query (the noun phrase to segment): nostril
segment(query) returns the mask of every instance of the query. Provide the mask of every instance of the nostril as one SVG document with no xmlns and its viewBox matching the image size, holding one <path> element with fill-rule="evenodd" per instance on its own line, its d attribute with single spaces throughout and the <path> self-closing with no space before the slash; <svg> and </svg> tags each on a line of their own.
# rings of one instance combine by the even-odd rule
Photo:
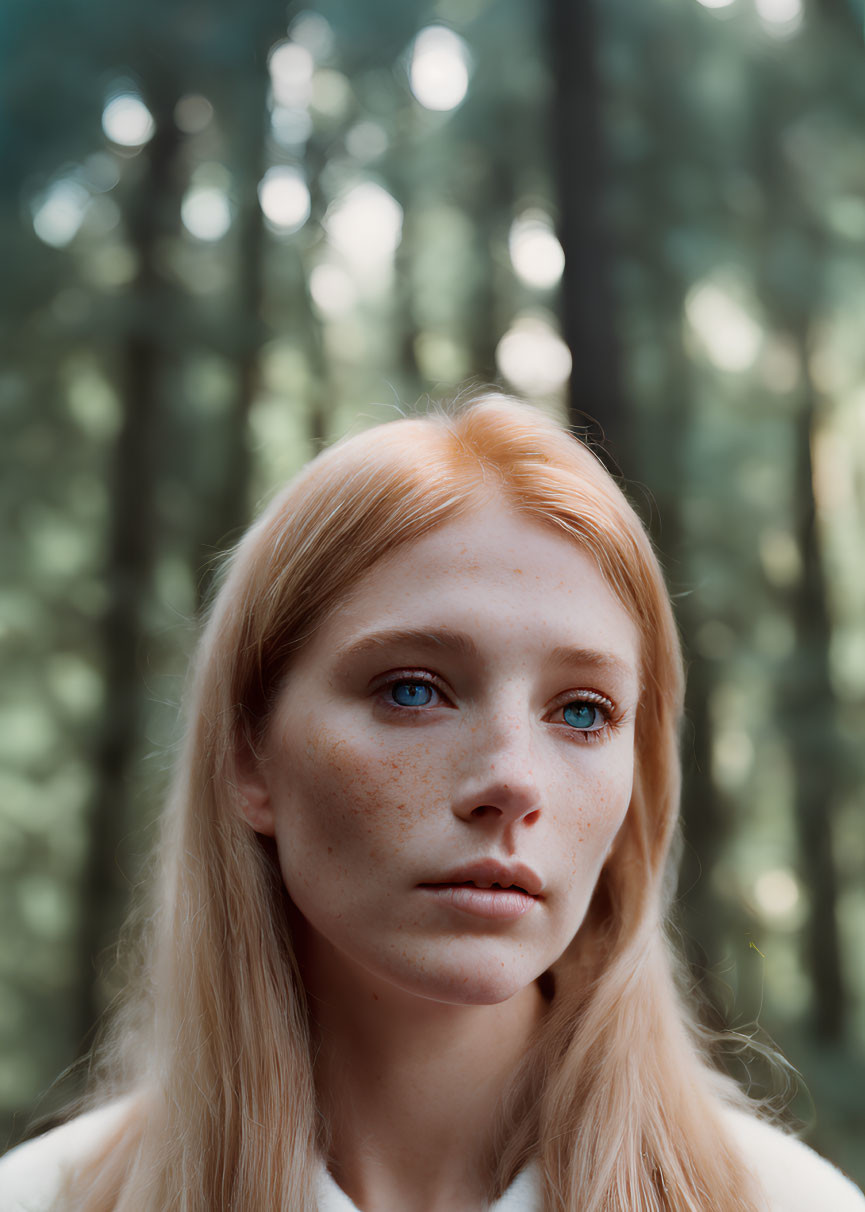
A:
<svg viewBox="0 0 865 1212">
<path fill-rule="evenodd" d="M 539 811 L 535 810 L 526 815 L 523 819 L 523 823 L 528 826 L 534 825 L 539 820 L 540 816 Z"/>
<path fill-rule="evenodd" d="M 499 814 L 500 810 L 492 805 L 480 805 L 472 809 L 471 816 L 479 819 L 487 816 L 490 814 Z"/>
</svg>

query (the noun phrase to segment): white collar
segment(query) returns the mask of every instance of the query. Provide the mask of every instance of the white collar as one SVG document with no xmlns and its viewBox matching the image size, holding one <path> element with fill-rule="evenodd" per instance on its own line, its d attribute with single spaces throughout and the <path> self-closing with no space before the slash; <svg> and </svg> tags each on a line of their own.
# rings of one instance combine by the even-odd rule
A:
<svg viewBox="0 0 865 1212">
<path fill-rule="evenodd" d="M 540 1173 L 537 1163 L 531 1162 L 521 1171 L 499 1200 L 489 1207 L 488 1212 L 542 1212 Z M 323 1165 L 318 1174 L 316 1197 L 318 1212 L 361 1212 L 337 1184 Z"/>
</svg>

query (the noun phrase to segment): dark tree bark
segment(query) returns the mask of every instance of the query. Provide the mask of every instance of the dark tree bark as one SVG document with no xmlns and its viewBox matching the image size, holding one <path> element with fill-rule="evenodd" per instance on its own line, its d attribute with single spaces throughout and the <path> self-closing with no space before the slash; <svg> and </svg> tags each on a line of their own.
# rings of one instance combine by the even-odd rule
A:
<svg viewBox="0 0 865 1212">
<path fill-rule="evenodd" d="M 802 382 L 795 421 L 795 460 L 791 495 L 793 531 L 801 561 L 801 575 L 785 600 L 794 625 L 796 643 L 778 687 L 778 717 L 786 735 L 795 778 L 794 813 L 798 839 L 800 875 L 809 897 L 810 914 L 802 939 L 803 964 L 809 975 L 812 1026 L 816 1038 L 824 1042 L 840 1042 L 846 1029 L 847 999 L 837 916 L 837 874 L 833 854 L 833 816 L 846 784 L 847 774 L 830 671 L 831 628 L 816 511 L 812 450 L 819 411 L 818 393 L 810 373 L 811 331 L 822 294 L 823 238 L 800 195 L 799 186 L 784 154 L 779 132 L 808 98 L 784 91 L 778 81 L 763 79 L 756 95 L 753 156 L 754 173 L 764 190 L 763 221 L 755 235 L 758 287 L 769 314 L 774 317 L 780 331 L 790 336 L 799 356 Z M 785 235 L 795 234 L 799 256 L 791 276 Z"/>
<path fill-rule="evenodd" d="M 140 662 L 145 631 L 143 617 L 151 595 L 157 522 L 155 505 L 161 421 L 159 380 L 163 354 L 160 334 L 171 292 L 157 270 L 159 240 L 176 226 L 177 207 L 174 174 L 178 137 L 172 118 L 174 96 L 163 96 L 160 104 L 149 98 L 157 130 L 143 155 L 147 167 L 126 213 L 129 239 L 139 268 L 131 293 L 132 315 L 120 362 L 122 418 L 111 469 L 110 522 L 105 573 L 108 601 L 101 629 L 104 677 L 104 704 L 94 760 L 95 784 L 87 824 L 88 847 L 82 870 L 81 916 L 78 942 L 80 983 L 77 1011 L 78 1038 L 86 1039 L 103 1008 L 96 976 L 98 955 L 115 933 L 126 894 L 125 878 L 117 859 L 129 822 L 129 770 L 141 728 Z"/>
<path fill-rule="evenodd" d="M 416 313 L 414 292 L 413 261 L 416 239 L 416 212 L 412 205 L 410 186 L 410 174 L 400 174 L 399 179 L 390 182 L 393 193 L 403 210 L 403 223 L 400 244 L 396 251 L 394 268 L 395 276 L 394 324 L 396 331 L 396 344 L 399 350 L 399 367 L 405 382 L 415 386 L 406 390 L 419 394 L 424 380 L 417 357 L 417 343 L 421 333 Z"/>
<path fill-rule="evenodd" d="M 810 900 L 810 913 L 803 941 L 804 963 L 810 975 L 812 1020 L 816 1037 L 825 1042 L 839 1042 L 845 1034 L 847 1001 L 837 917 L 837 874 L 833 853 L 834 812 L 846 778 L 837 725 L 837 707 L 831 682 L 829 660 L 831 634 L 815 504 L 812 448 L 818 411 L 815 388 L 808 371 L 808 331 L 802 327 L 797 334 L 806 388 L 796 419 L 796 455 L 793 496 L 795 504 L 794 531 L 803 569 L 789 602 L 797 643 L 781 688 L 779 714 L 787 733 L 795 780 L 794 805 L 798 836 L 800 872 Z"/>
<path fill-rule="evenodd" d="M 713 862 L 722 851 L 728 835 L 730 812 L 712 774 L 713 724 L 709 705 L 718 679 L 716 662 L 699 652 L 696 639 L 702 618 L 699 600 L 695 600 L 692 549 L 682 508 L 692 492 L 687 463 L 688 440 L 693 424 L 692 408 L 693 392 L 692 373 L 682 344 L 681 319 L 684 303 L 684 287 L 661 258 L 649 261 L 658 308 L 657 344 L 666 351 L 664 380 L 657 394 L 653 422 L 665 439 L 652 453 L 652 462 L 640 470 L 651 485 L 658 512 L 650 525 L 663 562 L 670 591 L 674 594 L 687 675 L 682 747 L 683 786 L 681 808 L 682 850 L 678 882 L 677 921 L 682 931 L 686 957 L 703 993 L 713 1028 L 725 1027 L 725 993 L 711 974 L 723 957 L 729 921 L 722 918 L 710 880 Z M 663 230 L 665 215 L 662 206 L 653 214 L 659 230 Z M 645 240 L 647 248 L 662 241 Z"/>
<path fill-rule="evenodd" d="M 650 327 L 647 339 L 661 362 L 660 378 L 640 412 L 629 415 L 620 407 L 618 428 L 627 430 L 629 442 L 623 453 L 626 471 L 648 485 L 652 508 L 644 511 L 674 599 L 687 670 L 687 685 L 682 743 L 683 784 L 681 822 L 683 840 L 676 911 L 687 958 L 708 1002 L 707 1011 L 713 1027 L 725 1026 L 727 993 L 712 973 L 723 957 L 730 921 L 721 911 L 710 881 L 713 864 L 723 848 L 729 831 L 730 809 L 713 777 L 711 757 L 713 734 L 710 705 L 718 677 L 717 662 L 698 651 L 697 632 L 704 619 L 694 586 L 693 543 L 684 509 L 694 490 L 688 457 L 694 423 L 695 375 L 683 343 L 682 319 L 689 280 L 669 256 L 669 233 L 693 218 L 671 195 L 669 181 L 676 164 L 685 163 L 710 174 L 713 166 L 703 154 L 702 130 L 682 102 L 682 77 L 669 66 L 681 61 L 681 18 L 652 22 L 642 40 L 642 91 L 637 101 L 647 133 L 665 131 L 665 140 L 650 139 L 648 155 L 618 169 L 618 187 L 628 187 L 640 202 L 621 239 L 620 255 L 645 272 L 649 299 L 641 299 L 642 322 Z"/>
<path fill-rule="evenodd" d="M 606 169 L 604 153 L 602 91 L 597 62 L 597 22 L 595 6 L 588 0 L 548 0 L 548 35 L 554 82 L 552 101 L 553 152 L 560 206 L 559 235 L 566 257 L 562 286 L 563 335 L 573 357 L 569 402 L 571 423 L 582 431 L 588 426 L 589 440 L 606 442 L 622 469 L 628 472 L 632 454 L 628 447 L 623 391 L 619 372 L 620 356 L 611 274 L 611 239 L 604 220 Z"/>
<path fill-rule="evenodd" d="M 501 314 L 496 285 L 496 266 L 493 245 L 496 235 L 496 216 L 500 216 L 504 224 L 508 224 L 513 212 L 515 197 L 514 164 L 497 155 L 488 165 L 483 177 L 483 186 L 473 194 L 470 213 L 478 239 L 482 244 L 477 253 L 479 271 L 476 286 L 471 299 L 470 312 L 466 319 L 466 330 L 470 349 L 473 378 L 482 383 L 495 383 L 497 376 L 496 352 L 501 334 L 500 325 L 505 319 Z"/>
<path fill-rule="evenodd" d="M 238 184 L 237 237 L 232 305 L 227 315 L 225 347 L 233 360 L 233 387 L 221 430 L 214 444 L 219 455 L 215 466 L 205 469 L 208 479 L 197 510 L 198 528 L 194 557 L 199 610 L 208 598 L 215 558 L 239 533 L 248 521 L 251 456 L 248 428 L 250 411 L 258 384 L 261 350 L 265 329 L 262 317 L 264 239 L 263 219 L 258 197 L 258 184 L 265 170 L 265 135 L 268 118 L 266 72 L 240 74 L 232 106 L 232 164 Z"/>
<path fill-rule="evenodd" d="M 325 347 L 323 325 L 311 297 L 308 273 L 302 257 L 298 252 L 296 265 L 298 296 L 299 324 L 303 333 L 304 344 L 312 373 L 313 384 L 307 402 L 307 432 L 314 453 L 318 453 L 324 446 L 328 435 L 330 413 L 332 405 L 332 378 Z M 328 162 L 329 147 L 314 133 L 307 147 L 307 163 L 312 217 L 321 223 L 327 210 L 327 199 L 322 184 L 322 174 Z"/>
</svg>

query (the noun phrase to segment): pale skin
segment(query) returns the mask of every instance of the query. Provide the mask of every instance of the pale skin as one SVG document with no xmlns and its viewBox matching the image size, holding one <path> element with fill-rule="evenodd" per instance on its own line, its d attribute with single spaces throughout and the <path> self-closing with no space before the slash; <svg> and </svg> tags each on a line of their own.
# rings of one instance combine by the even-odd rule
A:
<svg viewBox="0 0 865 1212">
<path fill-rule="evenodd" d="M 298 912 L 297 945 L 318 1041 L 315 1074 L 320 1104 L 331 1128 L 330 1170 L 363 1212 L 471 1212 L 483 1208 L 496 1108 L 546 1008 L 537 979 L 560 958 L 584 919 L 594 886 L 627 812 L 633 780 L 634 722 L 639 686 L 637 629 L 591 559 L 571 539 L 492 500 L 378 562 L 330 615 L 300 654 L 286 679 L 258 756 L 241 762 L 242 811 L 256 830 L 275 839 L 284 881 Z M 450 874 L 481 859 L 528 866 L 539 885 L 523 893 L 489 890 L 477 900 L 521 905 L 504 918 L 454 904 Z"/>
</svg>

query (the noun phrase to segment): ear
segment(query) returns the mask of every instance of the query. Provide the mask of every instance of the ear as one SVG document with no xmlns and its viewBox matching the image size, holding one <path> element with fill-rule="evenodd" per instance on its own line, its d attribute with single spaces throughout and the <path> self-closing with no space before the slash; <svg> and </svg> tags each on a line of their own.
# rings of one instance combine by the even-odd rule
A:
<svg viewBox="0 0 865 1212">
<path fill-rule="evenodd" d="M 237 794 L 237 804 L 240 814 L 255 831 L 270 838 L 275 835 L 273 807 L 270 786 L 265 773 L 267 760 L 256 752 L 250 739 L 245 737 L 237 743 L 234 766 L 235 774 L 234 782 Z"/>
</svg>

